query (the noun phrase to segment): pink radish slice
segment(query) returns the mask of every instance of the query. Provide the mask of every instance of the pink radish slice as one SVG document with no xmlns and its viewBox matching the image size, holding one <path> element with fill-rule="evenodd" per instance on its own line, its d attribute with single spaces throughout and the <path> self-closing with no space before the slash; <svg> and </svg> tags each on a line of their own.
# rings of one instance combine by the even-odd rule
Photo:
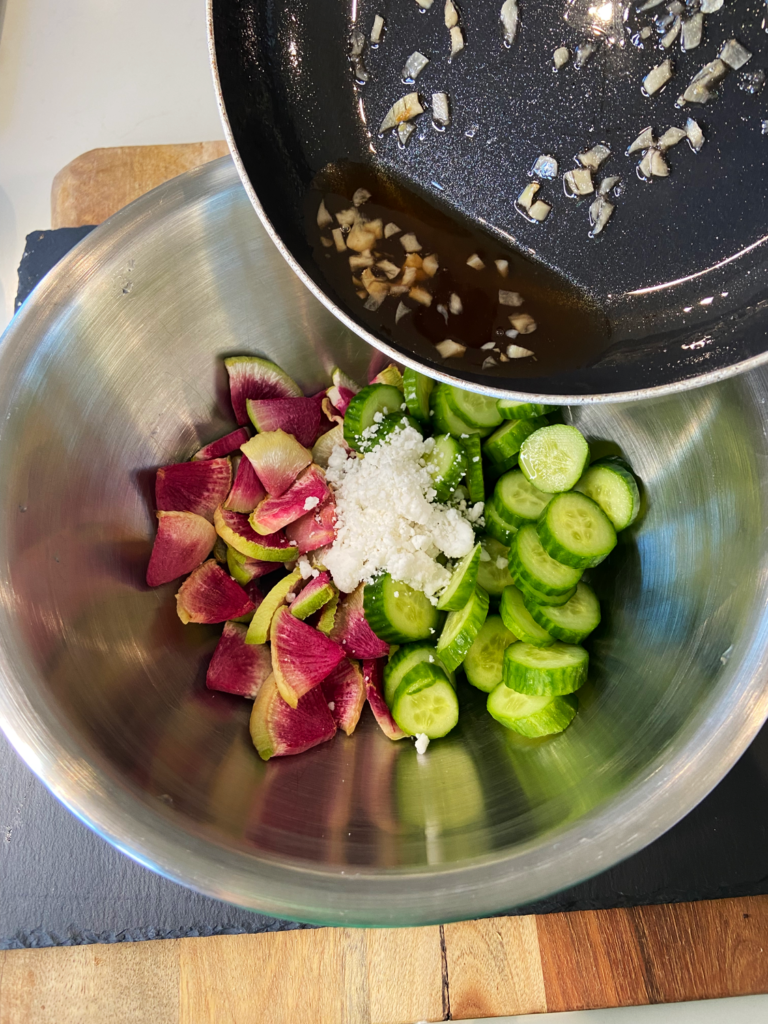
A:
<svg viewBox="0 0 768 1024">
<path fill-rule="evenodd" d="M 305 447 L 311 447 L 318 436 L 322 419 L 322 410 L 320 404 L 313 398 L 300 398 L 248 400 L 246 404 L 249 418 L 259 432 L 271 432 L 279 429 L 294 436 L 299 443 Z"/>
<path fill-rule="evenodd" d="M 278 497 L 287 491 L 296 479 L 301 471 L 311 464 L 312 459 L 310 451 L 299 443 L 293 436 L 280 430 L 257 434 L 241 447 L 241 451 L 250 461 L 258 477 L 270 495 Z"/>
<path fill-rule="evenodd" d="M 363 661 L 363 673 L 366 689 L 366 697 L 378 724 L 387 737 L 392 740 L 399 740 L 405 738 L 406 734 L 401 730 L 394 720 L 384 698 L 383 691 L 383 659 Z"/>
<path fill-rule="evenodd" d="M 251 513 L 259 503 L 266 496 L 266 492 L 250 462 L 246 457 L 242 457 L 239 462 L 234 482 L 224 505 L 225 509 L 241 513 Z"/>
<path fill-rule="evenodd" d="M 303 471 L 287 491 L 280 496 L 268 496 L 259 504 L 249 518 L 250 526 L 261 535 L 268 535 L 277 532 L 319 506 L 329 496 L 330 492 L 325 480 L 325 474 L 319 467 L 312 465 Z"/>
<path fill-rule="evenodd" d="M 348 656 L 363 659 L 375 659 L 389 656 L 389 645 L 376 635 L 365 618 L 363 600 L 364 584 L 360 584 L 357 590 L 341 599 L 337 610 L 333 628 L 330 635 L 332 639 L 341 645 Z"/>
<path fill-rule="evenodd" d="M 233 512 L 220 507 L 214 512 L 214 524 L 216 531 L 223 540 L 241 554 L 259 561 L 284 562 L 294 560 L 299 550 L 281 532 L 268 536 L 261 536 L 253 531 L 245 514 Z"/>
<path fill-rule="evenodd" d="M 149 586 L 154 587 L 170 582 L 196 569 L 209 555 L 216 541 L 215 529 L 207 520 L 193 512 L 157 512 L 158 528 L 147 570 L 146 579 Z"/>
<path fill-rule="evenodd" d="M 284 700 L 292 706 L 296 707 L 298 699 L 328 676 L 343 658 L 344 653 L 340 646 L 318 631 L 291 615 L 289 607 L 284 606 L 277 609 L 272 620 L 270 631 L 272 666 L 278 688 Z"/>
<path fill-rule="evenodd" d="M 299 699 L 295 708 L 288 705 L 280 695 L 274 675 L 270 675 L 263 683 L 254 704 L 250 721 L 251 737 L 260 757 L 265 761 L 274 756 L 284 756 L 301 753 L 332 738 L 336 731 L 336 725 L 329 709 L 322 690 L 318 687 L 312 689 Z"/>
<path fill-rule="evenodd" d="M 225 692 L 252 699 L 256 697 L 263 683 L 271 673 L 271 655 L 266 645 L 245 645 L 245 637 L 248 627 L 234 622 L 226 622 L 222 635 L 208 668 L 205 685 L 210 689 Z"/>
<path fill-rule="evenodd" d="M 208 460 L 223 457 L 239 451 L 241 445 L 249 439 L 250 434 L 247 428 L 242 427 L 203 447 L 193 456 L 193 461 Z"/>
<path fill-rule="evenodd" d="M 348 735 L 352 734 L 357 724 L 366 699 L 365 682 L 358 662 L 345 658 L 321 684 L 322 689 L 336 724 Z"/>
<path fill-rule="evenodd" d="M 232 484 L 232 468 L 229 458 L 215 459 L 181 463 L 160 467 L 157 472 L 155 489 L 157 509 L 161 511 L 182 511 L 191 512 L 212 521 L 215 509 L 225 500 Z"/>
<path fill-rule="evenodd" d="M 254 356 L 239 356 L 225 359 L 225 366 L 229 376 L 231 400 L 237 423 L 242 426 L 249 422 L 246 405 L 247 399 L 265 399 L 299 397 L 303 394 L 297 384 L 276 363 Z"/>
<path fill-rule="evenodd" d="M 308 513 L 285 528 L 285 533 L 288 540 L 295 543 L 298 553 L 302 554 L 317 550 L 333 543 L 336 533 L 335 529 L 336 515 L 335 499 L 332 494 L 324 503 L 315 510 Z"/>
<path fill-rule="evenodd" d="M 215 623 L 238 618 L 255 610 L 255 606 L 244 590 L 221 568 L 215 560 L 211 559 L 200 566 L 185 580 L 177 594 L 177 612 L 182 623 Z"/>
</svg>

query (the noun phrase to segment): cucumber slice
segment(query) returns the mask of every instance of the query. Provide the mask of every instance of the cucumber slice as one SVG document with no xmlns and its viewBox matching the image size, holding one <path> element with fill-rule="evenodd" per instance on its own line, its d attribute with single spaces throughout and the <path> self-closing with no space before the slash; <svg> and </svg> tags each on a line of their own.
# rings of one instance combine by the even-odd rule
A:
<svg viewBox="0 0 768 1024">
<path fill-rule="evenodd" d="M 489 604 L 489 595 L 477 586 L 463 609 L 449 613 L 437 644 L 438 655 L 449 671 L 453 671 L 463 662 L 469 649 L 476 638 L 487 616 Z"/>
<path fill-rule="evenodd" d="M 500 516 L 512 526 L 520 527 L 538 519 L 542 511 L 551 499 L 551 495 L 541 491 L 530 483 L 521 471 L 517 469 L 506 473 L 497 481 L 494 492 L 495 506 Z"/>
<path fill-rule="evenodd" d="M 574 692 L 586 682 L 589 657 L 587 652 L 583 647 L 556 642 L 549 648 L 540 648 L 528 643 L 515 644 L 506 649 L 504 657 L 504 683 L 517 692 L 534 695 L 561 695 Z"/>
<path fill-rule="evenodd" d="M 424 427 L 412 417 L 402 412 L 386 414 L 379 423 L 374 423 L 360 443 L 360 450 L 366 452 L 386 441 L 388 437 L 407 426 L 411 427 L 423 435 Z"/>
<path fill-rule="evenodd" d="M 530 586 L 523 577 L 511 573 L 514 585 L 520 590 L 527 602 L 530 602 L 538 605 L 557 606 L 562 606 L 573 597 L 576 591 L 576 586 L 562 594 L 545 594 Z"/>
<path fill-rule="evenodd" d="M 434 448 L 425 458 L 425 463 L 435 469 L 433 477 L 433 486 L 436 492 L 436 497 L 439 502 L 447 502 L 455 490 L 464 474 L 466 466 L 465 456 L 462 446 L 457 439 L 448 434 L 444 434 L 435 438 Z"/>
<path fill-rule="evenodd" d="M 573 694 L 552 697 L 548 696 L 534 696 L 518 693 L 502 683 L 488 697 L 487 706 L 489 713 L 504 726 L 524 736 L 532 738 L 555 734 L 563 731 L 575 717 L 578 707 L 578 698 Z"/>
<path fill-rule="evenodd" d="M 459 707 L 456 694 L 445 673 L 438 665 L 422 661 L 405 674 L 394 696 L 392 707 L 392 716 L 403 732 L 409 735 L 425 734 L 430 740 L 443 737 L 456 726 L 459 716 Z"/>
<path fill-rule="evenodd" d="M 575 427 L 564 423 L 541 427 L 524 440 L 520 449 L 519 465 L 528 480 L 540 490 L 549 493 L 568 491 L 577 483 L 583 472 L 589 456 L 589 448 L 585 438 Z"/>
<path fill-rule="evenodd" d="M 476 435 L 465 439 L 462 443 L 464 449 L 466 464 L 466 484 L 470 500 L 473 504 L 485 500 L 485 490 L 480 439 Z"/>
<path fill-rule="evenodd" d="M 497 400 L 488 396 L 448 385 L 445 394 L 447 403 L 453 413 L 474 427 L 493 429 L 502 423 L 502 417 L 497 409 Z"/>
<path fill-rule="evenodd" d="M 400 411 L 404 396 L 395 386 L 383 384 L 374 384 L 364 388 L 356 394 L 350 402 L 344 417 L 344 439 L 349 446 L 358 451 L 362 451 L 366 440 L 362 433 L 375 424 L 376 413 L 386 414 Z"/>
<path fill-rule="evenodd" d="M 509 570 L 509 548 L 491 536 L 482 536 L 481 541 L 481 554 L 478 568 L 477 585 L 481 587 L 492 597 L 499 597 L 503 592 L 505 588 L 513 584 L 513 580 Z M 484 553 L 487 557 L 483 557 Z"/>
<path fill-rule="evenodd" d="M 579 644 L 599 625 L 601 618 L 599 602 L 591 587 L 580 581 L 573 596 L 561 606 L 540 606 L 526 599 L 525 604 L 533 619 L 554 638 L 568 644 Z"/>
<path fill-rule="evenodd" d="M 557 406 L 533 403 L 518 403 L 513 400 L 503 399 L 497 400 L 497 408 L 500 415 L 503 419 L 511 419 L 520 420 L 538 418 L 546 415 L 556 410 Z"/>
<path fill-rule="evenodd" d="M 444 666 L 438 657 L 436 649 L 433 643 L 426 641 L 422 641 L 400 646 L 390 658 L 383 671 L 385 701 L 391 709 L 396 691 L 406 674 L 419 663 L 424 662 L 435 664 L 444 670 Z M 454 689 L 456 685 L 455 674 L 445 672 Z"/>
<path fill-rule="evenodd" d="M 515 578 L 522 578 L 528 586 L 543 594 L 562 595 L 575 586 L 581 577 L 581 571 L 571 566 L 565 565 L 551 556 L 544 548 L 540 539 L 537 526 L 530 524 L 520 528 L 510 551 L 510 571 Z M 545 515 L 548 511 L 551 505 L 546 508 Z"/>
<path fill-rule="evenodd" d="M 611 521 L 616 531 L 620 531 L 631 525 L 637 517 L 640 507 L 640 494 L 637 481 L 627 465 L 618 457 L 609 457 L 593 463 L 587 470 L 575 486 L 575 490 L 585 494 L 598 504 Z"/>
<path fill-rule="evenodd" d="M 503 519 L 499 512 L 494 493 L 485 503 L 484 512 L 486 532 L 501 543 L 507 546 L 512 546 L 517 531 L 516 527 L 511 525 Z"/>
<path fill-rule="evenodd" d="M 508 630 L 525 643 L 540 647 L 548 647 L 555 643 L 554 638 L 534 620 L 524 601 L 523 595 L 517 587 L 512 586 L 505 589 L 501 597 L 500 610 L 501 619 Z"/>
<path fill-rule="evenodd" d="M 457 565 L 445 590 L 439 598 L 437 606 L 439 611 L 458 611 L 464 607 L 475 589 L 480 558 L 481 550 L 479 542 Z"/>
<path fill-rule="evenodd" d="M 430 397 L 435 384 L 433 380 L 410 368 L 406 367 L 403 373 L 404 397 L 410 415 L 420 422 L 429 423 L 430 407 Z"/>
<path fill-rule="evenodd" d="M 503 658 L 506 647 L 517 641 L 517 637 L 505 626 L 499 615 L 489 615 L 469 650 L 464 661 L 463 666 L 468 682 L 479 690 L 489 693 L 502 681 Z"/>
<path fill-rule="evenodd" d="M 463 418 L 454 413 L 448 404 L 446 393 L 449 385 L 439 384 L 433 389 L 430 402 L 434 429 L 436 433 L 448 433 L 455 437 L 465 439 L 470 436 L 477 435 L 484 437 L 491 432 L 491 428 L 485 428 L 475 427 L 466 422 Z"/>
<path fill-rule="evenodd" d="M 543 548 L 551 558 L 562 564 L 580 570 L 599 565 L 617 544 L 616 532 L 609 518 L 596 502 L 579 492 L 557 494 L 544 510 L 536 528 Z"/>
<path fill-rule="evenodd" d="M 503 465 L 506 469 L 511 461 L 512 466 L 516 463 L 522 446 L 526 439 L 544 425 L 546 421 L 540 418 L 529 420 L 507 420 L 486 440 L 483 446 L 484 453 L 491 462 L 497 465 Z"/>
<path fill-rule="evenodd" d="M 387 642 L 400 644 L 429 638 L 436 631 L 439 621 L 439 613 L 424 594 L 399 581 L 394 581 L 390 574 L 382 574 L 364 588 L 364 615 L 376 635 Z"/>
</svg>

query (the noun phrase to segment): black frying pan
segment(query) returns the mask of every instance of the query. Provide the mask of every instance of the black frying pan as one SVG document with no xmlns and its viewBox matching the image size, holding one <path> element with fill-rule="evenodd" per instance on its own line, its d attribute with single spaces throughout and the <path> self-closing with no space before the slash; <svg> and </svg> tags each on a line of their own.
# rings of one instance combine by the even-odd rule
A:
<svg viewBox="0 0 768 1024">
<path fill-rule="evenodd" d="M 728 0 L 721 11 L 707 16 L 703 43 L 688 53 L 661 50 L 653 37 L 639 50 L 628 38 L 641 24 L 634 10 L 580 0 L 520 0 L 520 28 L 511 48 L 504 47 L 497 0 L 460 5 L 467 46 L 451 63 L 441 0 L 425 13 L 411 0 L 209 0 L 212 52 L 230 143 L 254 204 L 286 256 L 318 296 L 368 341 L 441 375 L 511 392 L 588 399 L 608 396 L 641 397 L 650 389 L 675 390 L 738 372 L 766 358 L 768 195 L 764 182 L 768 140 L 760 129 L 768 111 L 768 93 L 744 91 L 744 74 L 765 66 L 765 4 Z M 321 246 L 314 215 L 322 195 L 343 206 L 360 185 L 405 226 L 426 224 L 449 253 L 441 263 L 468 298 L 464 329 L 500 330 L 463 261 L 467 253 L 480 250 L 489 259 L 512 252 L 509 288 L 519 288 L 534 305 L 540 330 L 524 339 L 537 356 L 482 370 L 487 353 L 470 350 L 464 359 L 443 361 L 431 345 L 441 328 L 435 309 L 395 326 L 393 310 L 366 313 L 349 277 Z M 589 238 L 588 202 L 566 199 L 559 180 L 541 186 L 554 210 L 544 225 L 529 223 L 513 205 L 538 154 L 554 154 L 563 171 L 596 142 L 607 143 L 613 154 L 597 176 L 621 176 L 614 217 L 599 238 Z M 697 155 L 683 142 L 667 153 L 671 176 L 644 184 L 635 173 L 639 156 L 625 156 L 626 146 L 649 124 L 658 136 L 668 125 L 683 125 L 689 113 L 702 125 L 707 142 Z M 392 133 L 379 138 L 378 127 L 392 102 L 413 88 L 426 98 L 443 89 L 451 96 L 452 124 L 445 132 L 434 131 L 428 108 L 404 149 Z M 692 76 L 732 36 L 755 55 L 742 71 L 730 73 L 713 102 L 677 110 L 674 103 Z M 372 79 L 361 88 L 348 58 L 352 19 L 368 35 L 377 12 L 388 21 L 384 42 L 364 58 Z M 575 47 L 590 38 L 599 44 L 586 65 L 553 71 L 552 53 L 560 45 Z M 662 92 L 648 99 L 640 90 L 642 76 L 670 55 L 677 74 Z M 432 59 L 412 88 L 401 83 L 404 59 L 417 48 Z"/>
</svg>

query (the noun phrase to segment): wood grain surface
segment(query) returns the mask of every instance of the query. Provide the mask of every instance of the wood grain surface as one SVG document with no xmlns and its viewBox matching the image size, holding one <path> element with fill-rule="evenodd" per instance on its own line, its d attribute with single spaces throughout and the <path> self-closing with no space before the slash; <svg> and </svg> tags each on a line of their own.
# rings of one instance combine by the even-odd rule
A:
<svg viewBox="0 0 768 1024">
<path fill-rule="evenodd" d="M 473 921 L 418 929 L 386 930 L 317 929 L 274 933 L 0 952 L 0 1024 L 275 1024 L 394 1024 L 689 1000 L 768 992 L 768 896 L 700 903 Z"/>
<path fill-rule="evenodd" d="M 99 224 L 127 204 L 171 178 L 230 152 L 225 141 L 169 145 L 120 147 L 96 149 L 79 156 L 60 171 L 54 179 L 51 195 L 51 228 L 57 228 Z"/>
</svg>

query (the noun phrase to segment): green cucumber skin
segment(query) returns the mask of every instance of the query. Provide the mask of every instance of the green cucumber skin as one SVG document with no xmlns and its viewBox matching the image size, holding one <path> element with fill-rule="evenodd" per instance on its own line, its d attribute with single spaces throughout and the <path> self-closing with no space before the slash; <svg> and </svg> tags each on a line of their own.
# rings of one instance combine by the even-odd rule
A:
<svg viewBox="0 0 768 1024">
<path fill-rule="evenodd" d="M 412 417 L 402 412 L 398 412 L 386 415 L 378 425 L 376 433 L 372 436 L 359 442 L 359 451 L 368 452 L 382 443 L 395 432 L 408 426 L 414 429 L 423 436 L 423 426 Z"/>
<path fill-rule="evenodd" d="M 492 717 L 506 728 L 529 738 L 538 738 L 557 734 L 565 730 L 575 717 L 578 709 L 578 697 L 574 694 L 570 694 L 554 697 L 545 709 L 526 717 L 512 719 L 498 712 L 492 699 L 493 691 L 488 696 L 487 708 Z M 502 682 L 499 686 L 507 686 Z"/>
<path fill-rule="evenodd" d="M 537 521 L 543 509 L 552 497 L 547 495 L 547 501 L 542 508 L 533 516 L 524 516 L 514 510 L 504 497 L 504 483 L 511 474 L 505 473 L 497 480 L 494 491 L 495 506 L 500 518 L 511 526 L 518 528 Z M 519 473 L 528 485 L 532 487 L 519 469 L 511 471 L 511 473 Z"/>
<path fill-rule="evenodd" d="M 489 398 L 484 404 L 485 411 L 482 417 L 490 422 L 480 422 L 480 417 L 473 417 L 467 414 L 465 403 L 461 396 L 470 393 L 451 385 L 446 385 L 445 398 L 448 405 L 455 416 L 467 422 L 472 426 L 484 430 L 493 430 L 502 424 L 503 418 L 498 411 L 494 400 Z M 481 400 L 483 396 L 478 396 Z"/>
<path fill-rule="evenodd" d="M 559 540 L 550 525 L 549 520 L 556 513 L 558 502 L 563 499 L 567 500 L 570 496 L 570 492 L 564 492 L 560 495 L 556 495 L 543 511 L 536 525 L 537 532 L 542 545 L 549 556 L 562 564 L 577 569 L 583 570 L 597 566 L 611 553 L 617 542 L 615 531 L 611 522 L 596 502 L 584 495 L 583 499 L 593 504 L 597 513 L 606 520 L 611 532 L 613 543 L 608 550 L 592 556 L 584 554 L 580 555 L 566 548 Z"/>
<path fill-rule="evenodd" d="M 430 378 L 407 366 L 403 373 L 404 397 L 410 415 L 423 424 L 429 424 L 430 406 L 430 398 L 435 382 Z"/>
<path fill-rule="evenodd" d="M 544 422 L 541 427 L 526 438 L 521 447 L 518 459 L 521 470 L 529 481 L 542 492 L 555 494 L 570 491 L 582 476 L 589 458 L 589 447 L 585 437 L 576 427 L 568 424 L 549 424 Z M 540 450 L 542 444 L 554 444 L 561 452 L 565 450 L 568 461 L 568 467 L 553 471 L 552 466 L 541 463 L 546 461 Z"/>
<path fill-rule="evenodd" d="M 528 611 L 531 620 L 526 621 L 524 613 L 528 610 L 523 599 L 522 603 L 523 607 L 519 608 L 519 600 L 514 593 L 515 588 L 507 588 L 502 595 L 499 609 L 502 620 L 506 628 L 523 642 L 544 648 L 552 646 L 556 640 L 533 620 L 532 628 L 531 623 L 532 617 Z M 538 628 L 537 633 L 533 627 Z"/>
<path fill-rule="evenodd" d="M 482 450 L 480 440 L 477 434 L 463 440 L 462 444 L 464 449 L 466 462 L 466 484 L 470 501 L 474 503 L 485 501 L 485 488 L 482 458 Z"/>
<path fill-rule="evenodd" d="M 517 528 L 508 524 L 504 521 L 499 513 L 494 500 L 494 495 L 490 495 L 492 496 L 486 501 L 484 513 L 485 519 L 485 529 L 488 534 L 502 544 L 508 547 L 512 546 L 517 532 Z"/>
<path fill-rule="evenodd" d="M 487 561 L 481 558 L 478 570 L 477 583 L 493 598 L 499 598 L 505 588 L 513 583 L 508 566 L 509 546 L 487 535 L 481 539 L 482 545 L 490 557 Z M 507 564 L 502 570 L 495 564 L 495 560 L 502 556 Z"/>
<path fill-rule="evenodd" d="M 478 690 L 489 693 L 501 682 L 503 670 L 503 654 L 506 647 L 517 641 L 517 637 L 507 629 L 499 615 L 488 615 L 464 660 L 463 667 L 468 682 Z M 489 671 L 491 661 L 487 656 L 483 659 L 482 654 L 489 645 L 486 638 L 488 634 L 497 634 L 503 642 L 503 647 L 496 645 L 498 656 L 498 666 L 496 666 L 496 652 L 493 656 L 493 672 Z"/>
<path fill-rule="evenodd" d="M 434 614 L 430 617 L 430 621 L 425 623 L 424 628 L 412 635 L 406 634 L 392 625 L 386 612 L 384 590 L 389 574 L 383 574 L 375 579 L 373 583 L 365 585 L 363 593 L 364 614 L 367 621 L 374 633 L 386 642 L 400 644 L 429 639 L 438 628 L 439 616 L 437 609 L 432 607 L 425 597 L 424 600 Z"/>
<path fill-rule="evenodd" d="M 368 410 L 373 407 L 374 411 L 383 411 L 383 408 L 376 409 L 376 397 L 378 392 L 380 402 L 386 402 L 386 407 L 389 414 L 399 412 L 403 403 L 403 397 L 399 390 L 392 385 L 380 384 L 373 384 L 364 388 L 356 394 L 350 402 L 345 414 L 343 427 L 344 439 L 348 446 L 358 451 L 362 450 L 359 445 L 363 444 L 362 432 L 373 423 L 373 412 L 370 417 L 370 422 L 365 422 L 368 418 Z"/>
<path fill-rule="evenodd" d="M 432 460 L 428 456 L 425 461 L 436 461 L 441 457 L 449 457 L 449 463 L 444 473 L 438 473 L 433 478 L 433 486 L 435 490 L 437 502 L 447 502 L 455 491 L 465 473 L 466 465 L 464 450 L 459 441 L 450 434 L 444 434 L 435 437 L 435 446 L 432 453 Z"/>
<path fill-rule="evenodd" d="M 523 579 L 529 588 L 542 594 L 556 596 L 568 593 L 580 579 L 580 575 L 575 578 L 574 582 L 568 585 L 556 586 L 543 580 L 527 567 L 519 552 L 523 531 L 535 531 L 538 537 L 538 526 L 528 525 L 521 529 L 515 539 L 515 543 L 510 546 L 510 571 L 513 576 Z M 563 568 L 573 569 L 572 565 Z"/>
<path fill-rule="evenodd" d="M 421 662 L 405 674 L 396 691 L 392 703 L 392 717 L 406 735 L 413 735 L 422 730 L 430 740 L 442 738 L 457 725 L 459 717 L 459 706 L 455 691 L 445 673 L 439 666 Z M 409 709 L 408 705 L 416 696 L 437 687 L 449 704 L 449 714 L 437 728 L 433 726 L 427 730 L 415 728 L 408 715 Z"/>
<path fill-rule="evenodd" d="M 555 411 L 558 407 L 550 405 L 531 403 L 516 403 L 511 400 L 503 399 L 497 400 L 497 408 L 500 416 L 504 419 L 510 419 L 523 420 L 543 417 Z"/>
<path fill-rule="evenodd" d="M 408 671 L 421 661 L 429 661 L 430 656 L 434 658 L 434 663 L 444 669 L 443 665 L 438 656 L 434 643 L 430 641 L 419 641 L 400 646 L 390 658 L 383 671 L 385 701 L 391 709 L 397 689 Z M 454 674 L 445 672 L 452 686 L 457 686 Z M 403 663 L 407 664 L 403 672 Z"/>
<path fill-rule="evenodd" d="M 471 604 L 466 620 L 456 634 L 448 640 L 450 633 L 456 620 L 452 620 L 451 616 L 460 616 L 464 610 L 449 613 L 449 614 L 437 645 L 438 656 L 448 671 L 455 671 L 462 663 L 486 619 L 489 607 L 489 596 L 481 587 L 476 587 L 473 595 L 465 608 Z"/>
<path fill-rule="evenodd" d="M 448 405 L 445 390 L 449 386 L 445 384 L 438 384 L 434 389 L 431 396 L 431 411 L 434 433 L 446 433 L 463 440 L 472 435 L 484 437 L 490 433 L 491 429 L 483 429 L 471 426 L 460 417 L 455 415 Z"/>
<path fill-rule="evenodd" d="M 576 587 L 572 588 L 563 594 L 554 595 L 542 593 L 529 585 L 526 579 L 511 572 L 511 574 L 514 584 L 521 592 L 526 599 L 541 606 L 561 606 L 567 603 L 576 592 Z"/>
<path fill-rule="evenodd" d="M 519 457 L 519 452 L 525 440 L 543 426 L 548 425 L 546 420 L 540 418 L 527 420 L 508 420 L 493 433 L 486 441 L 483 447 L 487 458 L 498 466 L 505 465 L 513 458 L 516 464 Z"/>
<path fill-rule="evenodd" d="M 523 665 L 514 660 L 514 655 L 510 658 L 510 652 L 521 655 L 526 644 L 519 644 L 510 646 L 505 652 L 503 671 L 503 683 L 519 693 L 540 696 L 560 696 L 575 692 L 586 682 L 588 671 L 588 655 L 579 664 L 558 668 L 535 668 Z"/>
<path fill-rule="evenodd" d="M 557 613 L 553 616 L 548 608 L 529 599 L 523 591 L 524 604 L 534 620 L 555 639 L 571 645 L 578 645 L 597 628 L 601 620 L 599 603 L 596 610 L 596 620 L 589 628 L 580 630 L 566 627 L 556 619 Z M 577 588 L 586 588 L 586 584 L 580 583 Z M 595 597 L 590 587 L 590 593 Z"/>
<path fill-rule="evenodd" d="M 475 589 L 480 559 L 480 545 L 476 544 L 471 553 L 471 558 L 463 570 L 462 577 L 453 593 L 448 593 L 454 581 L 452 576 L 447 589 L 437 602 L 438 611 L 457 611 L 464 607 Z M 460 571 L 462 564 L 460 562 L 454 571 L 454 575 Z"/>
<path fill-rule="evenodd" d="M 640 511 L 641 497 L 637 480 L 629 465 L 621 458 L 617 456 L 610 456 L 593 462 L 586 470 L 574 489 L 583 493 L 597 502 L 612 522 L 616 531 L 619 532 L 629 527 L 635 522 Z M 629 518 L 617 522 L 611 515 L 608 509 L 592 494 L 582 486 L 588 476 L 593 469 L 602 469 L 610 471 L 620 477 L 626 486 L 631 496 L 632 502 L 632 510 Z"/>
</svg>

